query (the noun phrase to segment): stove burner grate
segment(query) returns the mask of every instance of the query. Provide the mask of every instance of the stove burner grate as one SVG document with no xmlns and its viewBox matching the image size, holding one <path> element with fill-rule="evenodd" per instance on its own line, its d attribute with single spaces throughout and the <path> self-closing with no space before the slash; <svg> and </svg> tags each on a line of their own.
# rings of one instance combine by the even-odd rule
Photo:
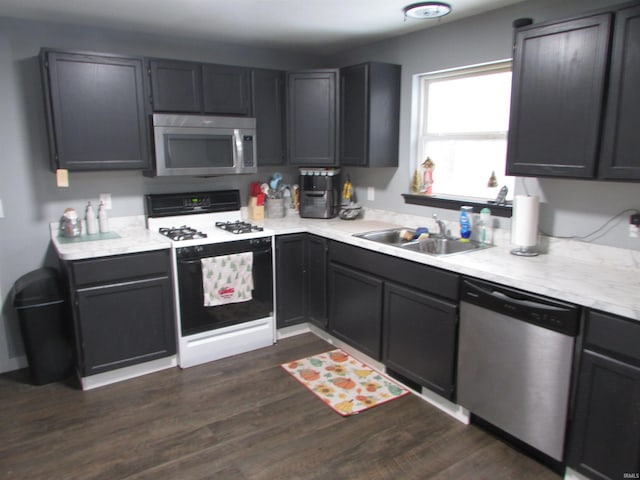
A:
<svg viewBox="0 0 640 480">
<path fill-rule="evenodd" d="M 165 227 L 159 228 L 159 233 L 166 236 L 175 241 L 189 240 L 196 239 L 200 239 L 207 238 L 208 235 L 193 228 L 184 225 L 180 227 L 171 227 L 169 228 Z"/>
<path fill-rule="evenodd" d="M 231 233 L 236 234 L 240 234 L 264 231 L 263 227 L 246 222 L 242 221 L 228 221 L 226 222 L 216 222 L 215 225 L 216 227 Z"/>
</svg>

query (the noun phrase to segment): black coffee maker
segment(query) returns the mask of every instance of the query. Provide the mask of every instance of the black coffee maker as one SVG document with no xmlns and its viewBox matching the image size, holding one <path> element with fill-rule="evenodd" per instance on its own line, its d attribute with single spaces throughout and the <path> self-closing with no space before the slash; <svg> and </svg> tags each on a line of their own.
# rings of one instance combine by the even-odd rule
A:
<svg viewBox="0 0 640 480">
<path fill-rule="evenodd" d="M 300 177 L 299 181 L 300 189 L 300 217 L 307 218 L 332 218 L 337 215 L 340 207 L 340 170 L 336 168 L 309 168 L 305 169 L 300 169 Z"/>
</svg>

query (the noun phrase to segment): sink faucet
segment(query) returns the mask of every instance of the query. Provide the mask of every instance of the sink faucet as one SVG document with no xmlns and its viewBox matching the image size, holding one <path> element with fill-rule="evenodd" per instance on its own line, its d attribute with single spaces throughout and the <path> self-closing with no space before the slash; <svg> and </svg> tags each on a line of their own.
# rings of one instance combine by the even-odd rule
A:
<svg viewBox="0 0 640 480">
<path fill-rule="evenodd" d="M 438 218 L 437 214 L 433 214 L 433 218 L 437 224 L 438 225 L 439 231 L 438 236 L 442 238 L 446 238 L 447 237 L 447 233 L 445 224 L 442 220 L 438 219 Z"/>
</svg>

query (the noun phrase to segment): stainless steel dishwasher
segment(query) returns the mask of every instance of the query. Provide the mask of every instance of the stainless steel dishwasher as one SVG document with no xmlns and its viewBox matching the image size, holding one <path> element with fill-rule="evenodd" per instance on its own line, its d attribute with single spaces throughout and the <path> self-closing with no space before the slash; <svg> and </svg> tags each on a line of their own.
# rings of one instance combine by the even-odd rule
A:
<svg viewBox="0 0 640 480">
<path fill-rule="evenodd" d="M 578 331 L 580 310 L 577 306 L 482 281 L 465 279 L 462 285 L 461 299 L 457 383 L 457 402 L 477 416 L 558 461 L 563 460 L 566 425 L 575 337 Z"/>
</svg>

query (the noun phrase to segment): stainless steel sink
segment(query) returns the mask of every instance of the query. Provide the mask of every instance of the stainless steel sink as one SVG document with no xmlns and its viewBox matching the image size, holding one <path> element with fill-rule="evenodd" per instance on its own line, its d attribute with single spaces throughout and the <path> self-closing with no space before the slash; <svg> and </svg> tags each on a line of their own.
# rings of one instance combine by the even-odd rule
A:
<svg viewBox="0 0 640 480">
<path fill-rule="evenodd" d="M 354 234 L 354 236 L 381 243 L 392 245 L 400 245 L 407 244 L 410 240 L 403 239 L 402 236 L 403 232 L 409 232 L 412 238 L 415 233 L 415 229 L 397 228 L 368 232 L 360 234 Z"/>
<path fill-rule="evenodd" d="M 415 233 L 415 229 L 401 228 L 388 229 L 357 234 L 353 236 L 376 242 L 434 256 L 441 256 L 465 253 L 487 248 L 490 246 L 470 241 L 463 241 L 458 238 L 431 236 L 427 238 L 421 237 L 421 240 L 406 240 L 403 236 L 404 232 L 409 232 L 412 238 Z"/>
<path fill-rule="evenodd" d="M 429 238 L 427 239 L 408 243 L 401 246 L 402 248 L 431 255 L 441 256 L 474 251 L 480 249 L 487 248 L 487 245 L 482 245 L 478 243 L 469 241 L 464 242 L 459 239 L 447 238 Z"/>
</svg>

